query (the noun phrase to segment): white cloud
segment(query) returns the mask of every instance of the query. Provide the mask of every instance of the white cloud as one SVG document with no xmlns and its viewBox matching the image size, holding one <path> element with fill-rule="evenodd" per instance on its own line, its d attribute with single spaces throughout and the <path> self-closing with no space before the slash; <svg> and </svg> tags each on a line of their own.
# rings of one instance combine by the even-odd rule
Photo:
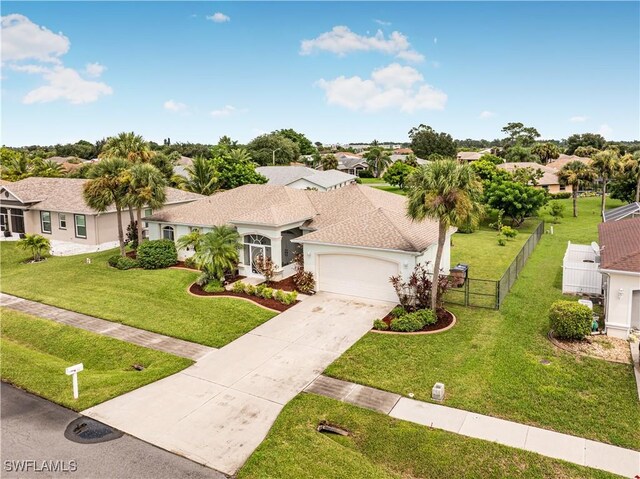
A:
<svg viewBox="0 0 640 479">
<path fill-rule="evenodd" d="M 44 66 L 32 64 L 25 64 L 21 65 L 9 64 L 9 68 L 14 71 L 32 74 L 43 74 L 50 71 L 50 68 Z"/>
<path fill-rule="evenodd" d="M 433 43 L 436 44 L 438 43 L 438 38 L 436 37 L 433 38 Z"/>
<path fill-rule="evenodd" d="M 219 109 L 211 111 L 210 115 L 215 118 L 222 118 L 237 114 L 246 112 L 246 109 L 239 109 L 231 105 L 226 105 Z"/>
<path fill-rule="evenodd" d="M 2 41 L 1 52 L 3 62 L 30 60 L 52 63 L 60 63 L 59 57 L 68 52 L 70 45 L 69 39 L 61 33 L 56 34 L 44 27 L 35 24 L 26 17 L 19 14 L 11 14 L 1 18 Z"/>
<path fill-rule="evenodd" d="M 485 110 L 480 113 L 478 118 L 481 119 L 487 119 L 491 118 L 495 116 L 495 112 L 486 110 Z"/>
<path fill-rule="evenodd" d="M 380 25 L 385 26 L 390 26 L 391 24 L 391 22 L 385 21 L 378 19 L 374 19 L 374 22 Z"/>
<path fill-rule="evenodd" d="M 613 129 L 607 124 L 601 124 L 599 128 L 598 133 L 607 139 L 611 139 L 610 138 L 613 132 Z"/>
<path fill-rule="evenodd" d="M 446 104 L 447 94 L 425 83 L 422 75 L 413 68 L 395 63 L 373 71 L 370 79 L 363 79 L 358 76 L 349 77 L 341 76 L 332 80 L 321 79 L 316 84 L 325 91 L 325 97 L 328 104 L 340 106 L 356 111 L 374 112 L 386 109 L 396 109 L 409 113 L 419 110 L 443 110 Z"/>
<path fill-rule="evenodd" d="M 578 116 L 573 116 L 568 120 L 571 122 L 577 123 L 582 122 L 584 122 L 588 120 L 588 118 L 587 116 L 583 116 L 577 115 Z"/>
<path fill-rule="evenodd" d="M 101 76 L 102 74 L 106 69 L 106 67 L 97 62 L 95 63 L 90 63 L 86 64 L 85 68 L 85 72 L 89 77 L 96 78 Z"/>
<path fill-rule="evenodd" d="M 223 23 L 228 22 L 230 21 L 230 17 L 220 12 L 217 12 L 212 15 L 206 17 L 207 19 L 212 21 L 216 23 Z"/>
<path fill-rule="evenodd" d="M 165 101 L 163 105 L 164 109 L 174 112 L 182 112 L 186 111 L 187 107 L 187 105 L 183 103 L 175 101 L 172 99 Z"/>
<path fill-rule="evenodd" d="M 93 102 L 97 100 L 100 96 L 112 94 L 113 91 L 111 87 L 102 82 L 84 80 L 77 71 L 73 69 L 60 66 L 56 66 L 51 70 L 43 74 L 43 79 L 48 83 L 31 91 L 22 99 L 24 104 L 45 103 L 61 99 L 66 100 L 73 104 L 80 104 Z"/>
<path fill-rule="evenodd" d="M 424 60 L 424 56 L 411 48 L 410 44 L 406 36 L 394 30 L 387 38 L 382 31 L 378 30 L 375 35 L 371 36 L 360 35 L 351 31 L 347 26 L 335 26 L 331 31 L 323 33 L 314 39 L 301 41 L 300 55 L 308 55 L 316 51 L 327 51 L 342 56 L 350 52 L 363 51 L 375 51 L 396 56 L 410 62 L 420 62 Z"/>
</svg>

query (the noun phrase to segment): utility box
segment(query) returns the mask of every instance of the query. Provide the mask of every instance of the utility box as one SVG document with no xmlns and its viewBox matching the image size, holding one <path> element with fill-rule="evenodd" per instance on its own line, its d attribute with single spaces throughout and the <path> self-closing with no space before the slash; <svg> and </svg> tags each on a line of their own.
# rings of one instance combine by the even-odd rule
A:
<svg viewBox="0 0 640 479">
<path fill-rule="evenodd" d="M 445 396 L 445 385 L 442 383 L 435 383 L 435 384 L 432 389 L 432 399 L 438 401 L 443 401 Z"/>
<path fill-rule="evenodd" d="M 468 272 L 469 266 L 466 264 L 458 263 L 455 267 L 450 270 L 450 275 L 452 278 L 452 285 L 455 287 L 462 287 L 464 284 L 468 276 Z"/>
</svg>

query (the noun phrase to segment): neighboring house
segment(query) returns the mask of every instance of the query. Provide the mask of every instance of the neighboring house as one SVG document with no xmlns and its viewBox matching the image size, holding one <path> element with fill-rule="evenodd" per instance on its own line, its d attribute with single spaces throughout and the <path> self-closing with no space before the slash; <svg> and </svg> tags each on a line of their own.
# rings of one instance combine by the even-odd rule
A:
<svg viewBox="0 0 640 479">
<path fill-rule="evenodd" d="M 173 168 L 174 175 L 180 176 L 184 178 L 190 178 L 188 173 L 187 168 L 193 164 L 193 159 L 185 156 L 181 156 L 176 162 Z"/>
<path fill-rule="evenodd" d="M 338 161 L 338 170 L 345 172 L 349 174 L 357 176 L 360 172 L 368 169 L 369 167 L 367 161 L 361 157 L 348 153 L 341 152 L 335 154 Z"/>
<path fill-rule="evenodd" d="M 205 233 L 217 225 L 233 225 L 241 236 L 239 273 L 246 276 L 260 276 L 255 267 L 255 259 L 261 255 L 270 257 L 279 267 L 278 279 L 294 273 L 294 257 L 297 252 L 303 252 L 305 269 L 315 274 L 316 290 L 397 302 L 397 297 L 389 281 L 391 275 L 400 275 L 407 279 L 417 263 L 433 262 L 437 246 L 438 224 L 433 221 L 414 222 L 406 216 L 406 197 L 355 184 L 325 192 L 305 190 L 267 184 L 262 185 L 246 185 L 210 196 L 189 204 L 168 208 L 148 218 L 150 239 L 165 238 L 174 240 L 196 229 Z M 450 267 L 450 237 L 446 238 L 441 270 L 448 272 Z M 193 251 L 179 251 L 181 259 L 191 255 Z"/>
<path fill-rule="evenodd" d="M 393 150 L 393 154 L 402 155 L 406 155 L 413 154 L 413 150 L 410 148 L 398 148 Z"/>
<path fill-rule="evenodd" d="M 460 161 L 470 162 L 479 160 L 485 153 L 481 152 L 466 151 L 462 151 L 457 153 L 457 159 Z"/>
<path fill-rule="evenodd" d="M 391 162 L 392 164 L 398 161 L 404 161 L 408 158 L 408 154 L 399 154 L 393 153 L 395 154 L 390 155 Z M 419 158 L 416 157 L 416 161 L 418 165 L 424 165 L 428 164 L 428 161 L 423 159 Z"/>
<path fill-rule="evenodd" d="M 631 218 L 618 221 L 599 223 L 600 261 L 600 271 L 604 277 L 605 305 L 605 324 L 608 335 L 626 339 L 631 329 L 640 329 L 640 218 Z"/>
<path fill-rule="evenodd" d="M 100 213 L 87 206 L 83 197 L 83 186 L 87 180 L 83 179 L 30 177 L 19 181 L 0 185 L 0 229 L 14 236 L 22 234 L 40 234 L 51 240 L 53 254 L 63 254 L 87 252 L 111 248 L 118 244 L 117 224 L 115 208 L 111 208 L 105 212 Z M 168 187 L 166 205 L 175 205 L 195 201 L 203 196 Z M 125 229 L 129 223 L 128 211 L 123 211 L 122 222 Z M 146 209 L 145 215 L 153 214 L 152 210 Z"/>
<path fill-rule="evenodd" d="M 591 159 L 589 158 L 582 157 L 571 155 L 560 154 L 558 158 L 549 162 L 546 166 L 558 171 L 564 167 L 567 164 L 574 161 L 579 161 L 587 166 L 591 164 Z"/>
<path fill-rule="evenodd" d="M 303 166 L 265 166 L 256 168 L 256 171 L 268 179 L 268 183 L 272 185 L 287 186 L 298 189 L 316 189 L 320 191 L 327 191 L 346 186 L 355 182 L 356 176 L 336 170 L 319 171 Z"/>
<path fill-rule="evenodd" d="M 557 171 L 547 165 L 543 165 L 531 162 L 512 162 L 510 163 L 503 163 L 496 166 L 511 173 L 512 173 L 518 168 L 532 168 L 543 172 L 543 176 L 537 180 L 537 184 L 536 186 L 545 190 L 550 193 L 558 193 L 563 192 L 572 193 L 572 185 L 561 185 L 559 181 Z"/>
<path fill-rule="evenodd" d="M 618 221 L 623 219 L 630 218 L 640 217 L 640 202 L 633 202 L 633 203 L 609 210 L 604 211 L 604 222 Z"/>
</svg>

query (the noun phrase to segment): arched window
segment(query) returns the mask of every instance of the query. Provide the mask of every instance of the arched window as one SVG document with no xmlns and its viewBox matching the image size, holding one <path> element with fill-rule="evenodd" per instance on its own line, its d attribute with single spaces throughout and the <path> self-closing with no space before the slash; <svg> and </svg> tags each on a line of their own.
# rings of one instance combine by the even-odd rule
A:
<svg viewBox="0 0 640 479">
<path fill-rule="evenodd" d="M 244 247 L 244 265 L 252 265 L 255 258 L 261 255 L 265 257 L 271 257 L 271 240 L 265 236 L 255 234 L 245 235 L 243 239 Z"/>
<path fill-rule="evenodd" d="M 163 239 L 168 239 L 172 241 L 174 241 L 174 228 L 171 226 L 164 226 L 162 229 L 162 235 Z"/>
</svg>

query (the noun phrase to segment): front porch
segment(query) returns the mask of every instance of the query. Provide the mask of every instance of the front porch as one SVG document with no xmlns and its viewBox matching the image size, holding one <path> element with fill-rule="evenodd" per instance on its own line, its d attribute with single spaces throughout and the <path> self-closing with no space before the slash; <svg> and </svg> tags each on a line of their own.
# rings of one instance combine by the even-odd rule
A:
<svg viewBox="0 0 640 479">
<path fill-rule="evenodd" d="M 242 244 L 238 268 L 240 274 L 248 278 L 255 277 L 263 277 L 255 264 L 260 257 L 270 258 L 276 266 L 276 273 L 273 280 L 278 281 L 293 275 L 295 271 L 295 265 L 294 260 L 297 253 L 302 251 L 302 247 L 292 242 L 296 238 L 300 237 L 303 233 L 299 226 L 292 227 L 287 229 L 272 229 L 262 228 L 258 230 L 245 228 L 239 226 L 237 231 L 240 235 Z"/>
</svg>

